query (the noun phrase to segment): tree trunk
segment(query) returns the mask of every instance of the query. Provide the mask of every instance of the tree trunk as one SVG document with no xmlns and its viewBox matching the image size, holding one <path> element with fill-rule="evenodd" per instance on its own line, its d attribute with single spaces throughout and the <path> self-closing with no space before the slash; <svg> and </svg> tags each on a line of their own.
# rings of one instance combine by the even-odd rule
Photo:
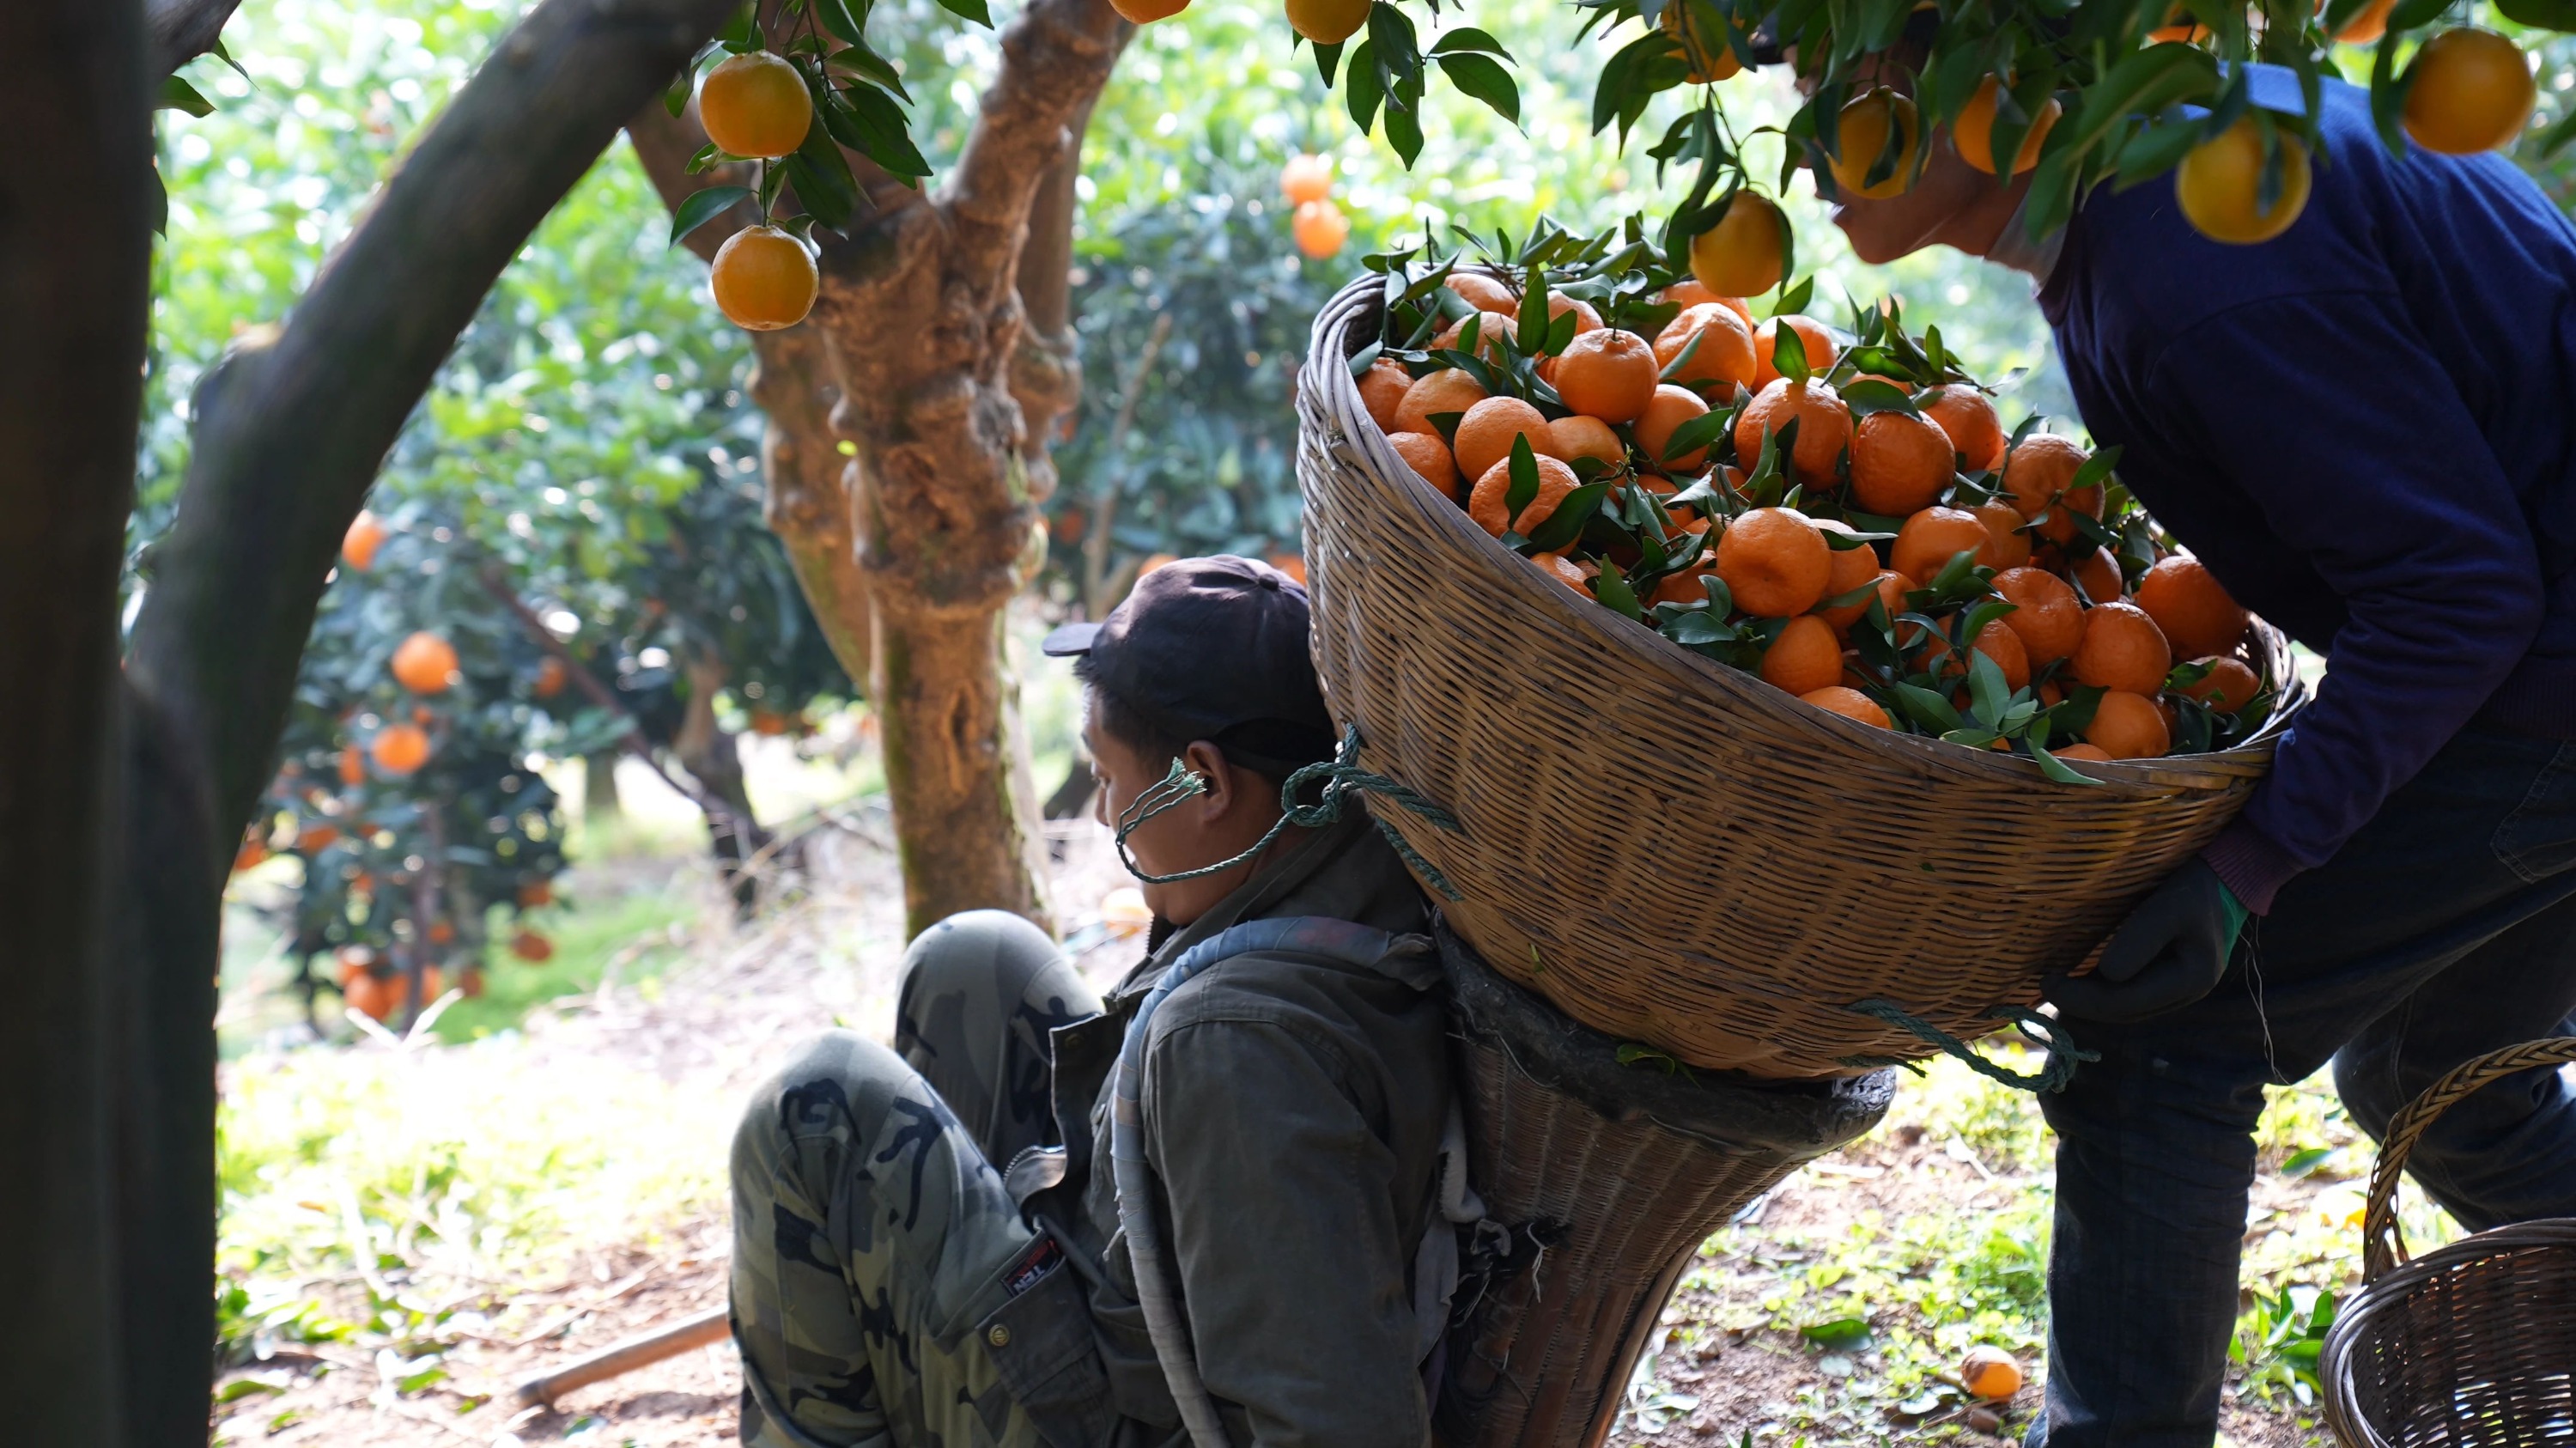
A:
<svg viewBox="0 0 2576 1448">
<path fill-rule="evenodd" d="M 9 935 L 0 963 L 9 1001 L 0 1024 L 0 1282 L 0 1380 L 12 1442 L 126 1445 L 133 1422 L 162 1422 L 161 1395 L 139 1387 L 121 1290 L 135 1243 L 121 1231 L 117 1168 L 130 1149 L 127 1079 L 154 1066 L 130 1059 L 134 1002 L 110 899 L 119 882 L 125 799 L 117 662 L 117 589 L 131 489 L 149 283 L 149 93 L 138 3 L 0 7 L 0 52 L 29 59 L 0 91 L 0 125 L 26 152 L 0 174 L 0 510 L 0 846 L 0 916 Z M 205 1312 L 204 1276 L 193 1301 L 172 1305 L 183 1320 Z M 204 1441 L 203 1390 L 195 1400 L 197 1441 Z M 182 1240 L 206 1238 L 209 1222 L 185 1226 Z"/>
<path fill-rule="evenodd" d="M 585 824 L 595 829 L 623 816 L 615 773 L 615 767 L 623 752 L 614 749 L 583 757 L 584 777 L 583 816 Z"/>
<path fill-rule="evenodd" d="M 1079 130 L 1131 31 L 1102 0 L 1035 0 L 1002 33 L 1002 63 L 952 175 L 929 197 L 883 183 L 867 188 L 880 210 L 848 240 L 825 239 L 822 298 L 800 333 L 817 334 L 839 397 L 829 411 L 830 432 L 856 449 L 836 479 L 771 465 L 772 517 L 827 628 L 848 629 L 854 598 L 867 600 L 869 698 L 880 725 L 911 930 L 971 907 L 1009 908 L 1051 928 L 1039 816 L 1015 684 L 1004 664 L 1004 613 L 1045 556 L 1041 507 L 1056 481 L 1046 448 L 1080 387 L 1064 305 Z M 687 158 L 695 139 L 647 113 L 629 128 L 667 201 L 724 178 L 685 176 L 670 158 Z M 759 340 L 772 423 L 796 431 L 808 394 L 790 384 L 802 346 L 774 333 Z M 811 461 L 813 449 L 796 439 L 791 457 Z"/>
<path fill-rule="evenodd" d="M 757 823 L 749 798 L 736 735 L 718 727 L 713 701 L 728 680 L 724 663 L 710 654 L 697 654 L 686 663 L 690 692 L 682 724 L 672 741 L 672 752 L 697 783 L 721 803 L 722 808 L 705 814 L 720 878 L 735 901 L 738 920 L 749 920 L 758 900 L 758 875 L 773 837 Z"/>
<path fill-rule="evenodd" d="M 170 1448 L 206 1442 L 214 1243 L 214 999 L 222 884 L 240 829 L 269 773 L 298 663 L 337 543 L 407 415 L 500 271 L 643 98 L 653 95 L 731 8 L 731 0 L 546 0 L 507 38 L 408 157 L 284 327 L 261 332 L 214 373 L 198 399 L 196 445 L 172 534 L 155 550 L 126 668 L 117 670 L 118 594 L 143 364 L 151 247 L 151 71 L 139 3 L 0 7 L 0 47 L 44 60 L 0 91 L 0 123 L 30 151 L 0 179 L 0 700 L 0 907 L 11 1008 L 0 1020 L 0 1283 L 0 1389 L 10 1401 L 8 1441 Z"/>
</svg>

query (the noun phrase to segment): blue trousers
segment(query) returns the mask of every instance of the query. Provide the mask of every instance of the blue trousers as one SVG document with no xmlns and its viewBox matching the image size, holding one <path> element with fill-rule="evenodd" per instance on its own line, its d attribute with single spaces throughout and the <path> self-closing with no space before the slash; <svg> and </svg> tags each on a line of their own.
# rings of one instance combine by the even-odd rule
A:
<svg viewBox="0 0 2576 1448">
<path fill-rule="evenodd" d="M 2576 1028 L 2576 744 L 2470 727 L 2457 737 L 2325 866 L 2293 879 L 2240 942 L 2229 973 L 2207 999 L 2171 1015 L 2129 1026 L 2076 1022 L 2077 1044 L 2103 1053 L 2041 1105 L 2058 1141 L 2046 1412 L 2026 1439 L 2031 1448 L 2206 1448 L 2215 1438 L 2227 1347 L 2238 1311 L 2240 1252 L 2256 1155 L 2252 1136 L 2268 1084 L 2292 1084 L 2332 1060 L 2337 1088 L 2353 1118 L 2376 1137 L 2396 1111 L 2451 1067 L 2473 1056 Z M 2409 1158 L 2414 1179 L 2469 1229 L 2576 1212 L 2576 1099 L 2555 1071 L 2532 1070 L 2489 1086 L 2446 1112 Z"/>
</svg>

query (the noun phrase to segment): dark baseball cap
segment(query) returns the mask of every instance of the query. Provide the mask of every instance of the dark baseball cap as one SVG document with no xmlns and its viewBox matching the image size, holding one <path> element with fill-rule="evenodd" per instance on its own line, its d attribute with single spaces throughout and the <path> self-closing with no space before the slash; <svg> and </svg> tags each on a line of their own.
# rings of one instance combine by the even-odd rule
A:
<svg viewBox="0 0 2576 1448">
<path fill-rule="evenodd" d="M 1336 739 L 1309 653 L 1309 599 L 1304 589 L 1285 574 L 1261 562 L 1228 554 L 1174 561 L 1146 573 L 1104 622 L 1066 624 L 1046 636 L 1041 651 L 1055 657 L 1089 656 L 1085 677 L 1129 706 L 1148 727 L 1174 740 L 1215 742 L 1232 763 L 1278 777 L 1334 755 Z"/>
</svg>

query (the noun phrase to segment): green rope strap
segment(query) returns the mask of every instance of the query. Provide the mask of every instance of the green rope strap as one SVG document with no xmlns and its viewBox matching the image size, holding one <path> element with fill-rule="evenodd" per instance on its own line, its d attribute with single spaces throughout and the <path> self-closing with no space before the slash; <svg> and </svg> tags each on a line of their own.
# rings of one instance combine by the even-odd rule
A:
<svg viewBox="0 0 2576 1448">
<path fill-rule="evenodd" d="M 1978 1055 L 1965 1042 L 1888 1000 L 1875 998 L 1853 1003 L 1847 1009 L 1902 1028 L 1968 1065 L 1978 1073 L 2007 1086 L 2038 1093 L 2062 1092 L 2080 1062 L 2099 1061 L 2100 1053 L 2077 1049 L 2063 1022 L 2023 1007 L 2000 1006 L 1985 1012 L 1986 1018 L 2012 1021 L 2024 1037 L 2042 1048 L 2045 1054 L 2042 1070 L 2027 1075 L 2011 1071 Z M 1862 1067 L 1903 1065 L 1919 1071 L 1912 1063 L 1890 1058 L 1856 1056 L 1841 1058 L 1841 1064 Z"/>
<path fill-rule="evenodd" d="M 1226 872 L 1255 858 L 1291 826 L 1313 828 L 1340 821 L 1346 799 L 1362 792 L 1375 792 L 1443 830 L 1460 834 L 1464 827 L 1449 811 L 1392 778 L 1360 769 L 1354 762 L 1362 738 L 1356 724 L 1348 727 L 1335 759 L 1306 765 L 1289 775 L 1282 785 L 1281 817 L 1257 843 L 1237 855 L 1204 867 L 1162 876 L 1143 872 L 1127 849 L 1128 838 L 1146 821 L 1206 791 L 1207 781 L 1176 758 L 1166 776 L 1138 796 L 1119 816 L 1114 840 L 1122 862 L 1129 873 L 1145 883 L 1166 884 Z M 1448 879 L 1383 820 L 1372 817 L 1372 823 L 1419 877 L 1452 902 L 1464 899 Z M 1296 798 L 1307 783 L 1322 780 L 1322 793 L 1315 804 L 1300 804 Z"/>
</svg>

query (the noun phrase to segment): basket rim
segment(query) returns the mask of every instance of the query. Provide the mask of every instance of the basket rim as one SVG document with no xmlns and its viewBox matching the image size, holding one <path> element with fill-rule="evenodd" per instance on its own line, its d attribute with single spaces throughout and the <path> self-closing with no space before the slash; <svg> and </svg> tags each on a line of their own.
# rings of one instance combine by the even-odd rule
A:
<svg viewBox="0 0 2576 1448">
<path fill-rule="evenodd" d="M 2252 624 L 2283 681 L 2272 715 L 2255 735 L 2229 750 L 2144 761 L 2062 761 L 2097 782 L 2091 787 L 2051 780 L 2034 759 L 1869 725 L 1817 708 L 1596 605 L 1585 607 L 1565 587 L 1544 578 L 1480 526 L 1402 460 L 1363 407 L 1349 365 L 1349 333 L 1363 315 L 1382 306 L 1385 280 L 1372 273 L 1345 286 L 1318 313 L 1299 391 L 1301 399 L 1314 399 L 1332 433 L 1325 445 L 1338 461 L 1361 468 L 1398 492 L 1451 541 L 1479 551 L 1521 603 L 1536 601 L 1561 624 L 1642 664 L 1680 673 L 1779 723 L 1825 732 L 1892 758 L 1988 782 L 2038 783 L 2060 791 L 2108 786 L 2131 798 L 2158 798 L 2182 791 L 2222 788 L 2267 772 L 2274 748 L 2307 698 L 2307 687 L 2290 663 L 2285 637 L 2259 616 Z"/>
<path fill-rule="evenodd" d="M 2318 1363 L 2328 1424 L 2341 1441 L 2356 1448 L 2397 1448 L 2362 1412 L 2356 1397 L 2354 1346 L 2366 1328 L 2383 1315 L 2398 1312 L 2419 1287 L 2456 1269 L 2511 1253 L 2554 1248 L 2576 1252 L 2576 1217 L 2534 1219 L 2478 1232 L 2400 1263 L 2343 1299 L 2327 1332 Z"/>
</svg>

